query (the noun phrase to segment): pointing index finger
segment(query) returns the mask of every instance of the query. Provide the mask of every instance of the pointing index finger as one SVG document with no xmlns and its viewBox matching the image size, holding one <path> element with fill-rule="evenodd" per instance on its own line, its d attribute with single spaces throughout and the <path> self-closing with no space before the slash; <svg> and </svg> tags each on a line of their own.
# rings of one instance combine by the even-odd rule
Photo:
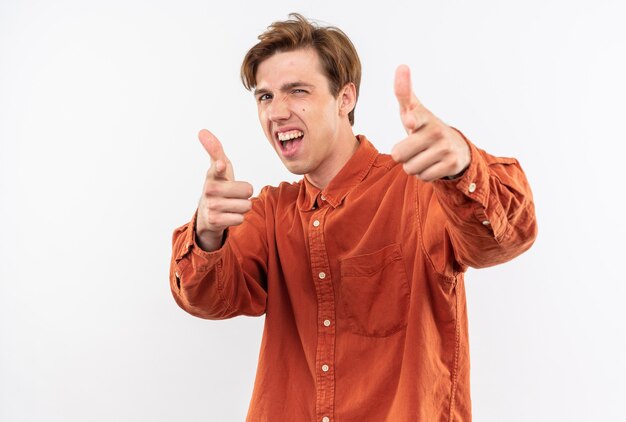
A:
<svg viewBox="0 0 626 422">
<path fill-rule="evenodd" d="M 201 143 L 210 156 L 212 161 L 223 160 L 228 160 L 225 154 L 222 146 L 220 142 L 215 135 L 213 135 L 209 130 L 203 129 L 199 132 L 198 136 Z"/>
<path fill-rule="evenodd" d="M 401 112 L 404 112 L 412 109 L 421 104 L 413 92 L 411 81 L 410 68 L 406 65 L 399 65 L 396 71 L 394 85 L 394 89 L 396 97 L 400 106 Z"/>
<path fill-rule="evenodd" d="M 225 177 L 228 179 L 234 178 L 230 164 L 230 162 L 224 151 L 221 143 L 216 136 L 206 129 L 202 129 L 198 135 L 200 141 L 205 149 L 209 153 L 211 160 L 213 166 L 214 164 L 215 171 L 218 176 Z M 230 167 L 231 171 L 227 171 Z"/>
</svg>

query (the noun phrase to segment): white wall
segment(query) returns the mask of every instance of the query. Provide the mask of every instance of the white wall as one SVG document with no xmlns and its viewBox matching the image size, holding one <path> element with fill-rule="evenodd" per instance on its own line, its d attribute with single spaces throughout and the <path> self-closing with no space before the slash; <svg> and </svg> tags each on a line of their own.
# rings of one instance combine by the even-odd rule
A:
<svg viewBox="0 0 626 422">
<path fill-rule="evenodd" d="M 541 234 L 532 250 L 510 264 L 467 274 L 474 413 L 476 421 L 584 421 L 617 420 L 622 414 L 626 370 L 624 297 L 626 293 L 624 199 L 626 52 L 625 6 L 619 1 L 389 1 L 363 6 L 364 2 L 306 1 L 227 2 L 218 6 L 208 1 L 0 1 L 0 421 L 243 421 L 251 391 L 263 319 L 240 318 L 221 322 L 204 321 L 185 314 L 172 300 L 167 281 L 172 229 L 192 217 L 209 161 L 195 135 L 200 128 L 207 127 L 221 138 L 240 178 L 251 182 L 258 191 L 263 185 L 297 179 L 282 168 L 259 128 L 251 95 L 241 87 L 238 74 L 241 58 L 269 23 L 295 11 L 340 26 L 350 35 L 361 55 L 365 73 L 354 127 L 387 153 L 403 135 L 392 90 L 393 72 L 399 62 L 412 66 L 415 90 L 425 105 L 491 153 L 519 157 L 534 189 Z"/>
</svg>

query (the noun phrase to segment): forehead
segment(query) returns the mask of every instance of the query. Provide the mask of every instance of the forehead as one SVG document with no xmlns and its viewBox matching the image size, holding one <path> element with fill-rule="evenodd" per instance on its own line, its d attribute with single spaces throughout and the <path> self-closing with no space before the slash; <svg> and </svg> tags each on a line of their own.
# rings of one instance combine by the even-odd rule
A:
<svg viewBox="0 0 626 422">
<path fill-rule="evenodd" d="M 317 52 L 314 49 L 309 48 L 283 52 L 278 52 L 268 58 L 259 64 L 256 74 L 256 81 L 257 89 L 268 89 L 277 88 L 285 84 L 297 81 L 305 82 L 313 85 L 326 84 L 327 79 L 323 72 L 320 60 Z"/>
</svg>

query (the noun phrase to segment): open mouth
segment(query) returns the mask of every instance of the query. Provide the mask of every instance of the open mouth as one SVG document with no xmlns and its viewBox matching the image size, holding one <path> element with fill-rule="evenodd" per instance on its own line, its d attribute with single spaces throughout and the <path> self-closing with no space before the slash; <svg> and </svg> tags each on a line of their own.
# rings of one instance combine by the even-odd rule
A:
<svg viewBox="0 0 626 422">
<path fill-rule="evenodd" d="M 277 137 L 282 151 L 284 155 L 290 155 L 295 153 L 297 146 L 302 139 L 304 135 L 303 131 L 297 130 L 291 130 L 283 132 L 278 132 Z"/>
</svg>

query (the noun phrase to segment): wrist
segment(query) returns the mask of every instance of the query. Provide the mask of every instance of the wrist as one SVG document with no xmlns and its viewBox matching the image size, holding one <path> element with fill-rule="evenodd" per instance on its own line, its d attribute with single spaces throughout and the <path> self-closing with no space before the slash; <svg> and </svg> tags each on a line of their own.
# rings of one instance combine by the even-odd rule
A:
<svg viewBox="0 0 626 422">
<path fill-rule="evenodd" d="M 201 249 L 207 252 L 212 252 L 222 247 L 224 242 L 225 236 L 225 230 L 218 231 L 206 230 L 198 230 L 196 227 L 194 231 L 195 237 L 195 244 Z"/>
<path fill-rule="evenodd" d="M 468 164 L 465 168 L 458 173 L 454 175 L 446 176 L 442 179 L 449 180 L 454 180 L 459 178 L 462 177 L 465 172 L 469 166 Z"/>
</svg>

